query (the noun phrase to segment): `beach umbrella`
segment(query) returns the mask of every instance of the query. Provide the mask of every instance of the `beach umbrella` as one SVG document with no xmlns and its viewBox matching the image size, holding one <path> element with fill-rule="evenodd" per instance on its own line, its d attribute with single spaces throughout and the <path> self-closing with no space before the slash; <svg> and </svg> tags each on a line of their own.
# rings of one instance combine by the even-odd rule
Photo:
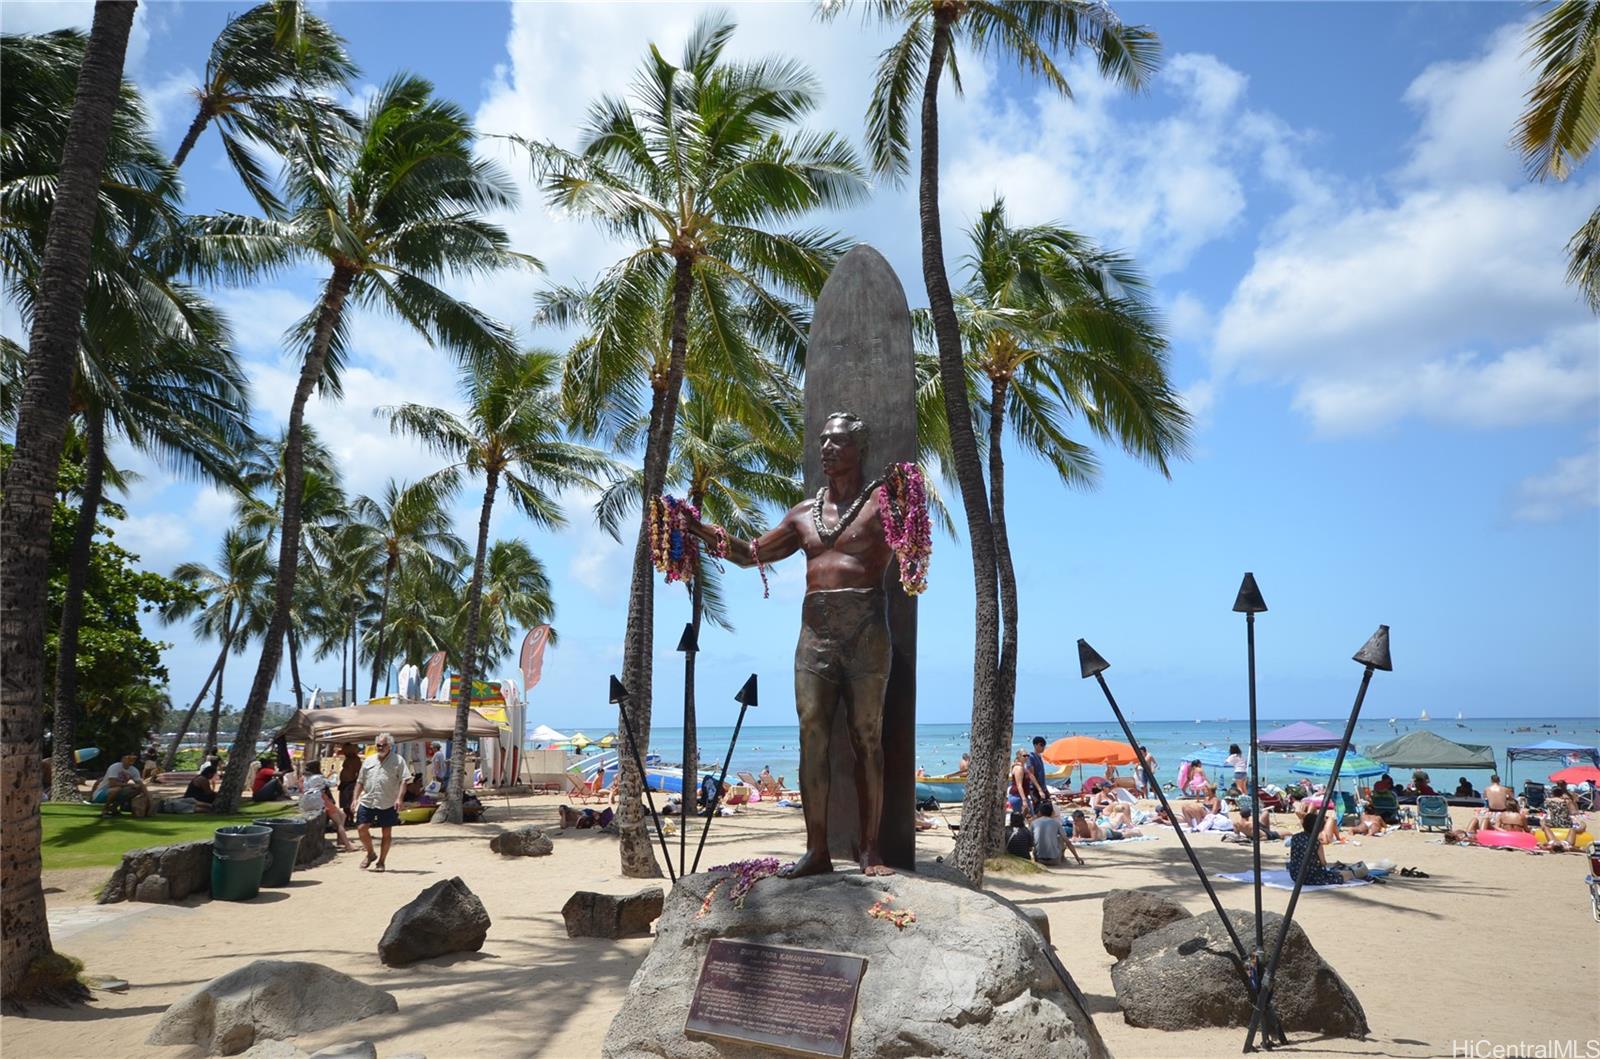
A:
<svg viewBox="0 0 1600 1059">
<path fill-rule="evenodd" d="M 528 733 L 528 739 L 532 742 L 550 744 L 569 743 L 568 737 L 547 725 L 541 724 Z"/>
<path fill-rule="evenodd" d="M 1122 765 L 1134 764 L 1138 759 L 1132 747 L 1125 743 L 1085 736 L 1068 736 L 1057 740 L 1045 748 L 1041 757 L 1047 762 L 1058 765 L 1107 764 Z"/>
<path fill-rule="evenodd" d="M 609 733 L 597 741 L 597 745 L 604 749 L 610 749 L 616 742 L 617 738 L 615 733 Z"/>
<path fill-rule="evenodd" d="M 1548 779 L 1552 782 L 1565 782 L 1571 784 L 1587 782 L 1600 784 L 1600 769 L 1590 765 L 1578 765 L 1562 769 L 1549 775 Z"/>
<path fill-rule="evenodd" d="M 1325 751 L 1309 755 L 1294 763 L 1288 770 L 1294 774 L 1316 778 L 1325 778 L 1331 775 L 1337 751 Z M 1345 756 L 1340 772 L 1341 777 L 1367 778 L 1382 775 L 1389 770 L 1389 766 L 1358 754 L 1351 753 Z"/>
<path fill-rule="evenodd" d="M 579 732 L 572 737 L 570 742 L 573 747 L 580 751 L 593 743 L 593 741 L 587 738 L 584 733 Z"/>
</svg>

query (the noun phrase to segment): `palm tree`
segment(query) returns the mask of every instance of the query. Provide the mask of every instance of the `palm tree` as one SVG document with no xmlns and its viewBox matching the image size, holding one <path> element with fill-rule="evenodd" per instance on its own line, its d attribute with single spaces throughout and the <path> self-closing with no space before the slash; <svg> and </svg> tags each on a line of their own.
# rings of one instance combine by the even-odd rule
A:
<svg viewBox="0 0 1600 1059">
<path fill-rule="evenodd" d="M 377 410 L 395 432 L 412 436 L 452 463 L 436 475 L 483 474 L 485 483 L 471 577 L 467 592 L 465 626 L 456 654 L 461 680 L 453 740 L 457 748 L 466 746 L 472 683 L 480 648 L 480 629 L 491 513 L 502 479 L 514 505 L 536 525 L 554 529 L 566 523 L 553 491 L 574 487 L 598 488 L 597 477 L 614 471 L 611 460 L 597 450 L 563 440 L 565 421 L 556 387 L 561 368 L 559 357 L 536 351 L 506 355 L 467 376 L 462 386 L 467 410 L 463 415 L 424 405 L 410 404 Z M 445 811 L 447 821 L 461 823 L 465 754 L 453 754 Z"/>
<path fill-rule="evenodd" d="M 372 97 L 351 138 L 329 135 L 325 130 L 296 126 L 285 147 L 285 215 L 265 220 L 233 216 L 210 224 L 208 236 L 223 242 L 240 241 L 257 247 L 263 264 L 312 258 L 328 265 L 330 273 L 316 307 L 295 329 L 306 350 L 290 409 L 284 464 L 284 486 L 274 613 L 216 804 L 225 812 L 237 805 L 269 692 L 277 671 L 293 600 L 301 530 L 302 438 L 305 406 L 313 389 L 322 385 L 336 391 L 346 348 L 346 303 L 351 300 L 393 313 L 428 338 L 477 364 L 513 349 L 510 331 L 435 285 L 448 274 L 484 274 L 506 266 L 537 264 L 532 258 L 510 251 L 504 230 L 482 219 L 481 211 L 512 206 L 515 192 L 497 167 L 474 156 L 472 123 L 460 106 L 433 98 L 431 83 L 411 75 L 393 79 Z"/>
<path fill-rule="evenodd" d="M 302 438 L 303 469 L 302 476 L 300 564 L 313 574 L 334 552 L 331 537 L 346 517 L 347 506 L 331 451 L 320 441 L 313 427 L 304 424 Z M 278 529 L 281 524 L 288 434 L 286 429 L 275 436 L 259 438 L 241 457 L 236 511 L 239 524 L 256 542 L 254 547 L 268 555 L 276 550 Z M 302 627 L 305 616 L 316 609 L 316 599 L 297 578 L 286 644 L 297 709 L 305 707 L 298 663 Z"/>
<path fill-rule="evenodd" d="M 299 0 L 271 0 L 229 20 L 213 44 L 205 66 L 204 83 L 195 90 L 199 108 L 173 158 L 172 167 L 181 168 L 203 131 L 214 120 L 219 125 L 225 155 L 252 197 L 269 213 L 279 207 L 265 170 L 251 144 L 277 145 L 286 120 L 340 122 L 349 118 L 326 98 L 307 102 L 300 95 L 305 90 L 342 88 L 358 71 L 346 52 L 346 42 L 322 19 L 305 11 Z"/>
<path fill-rule="evenodd" d="M 718 341 L 699 354 L 722 361 L 729 384 L 755 377 L 757 357 L 737 319 L 746 316 L 756 331 L 797 361 L 805 338 L 798 301 L 813 299 L 846 241 L 825 231 L 774 231 L 816 208 L 849 204 L 865 195 L 864 179 L 852 147 L 837 134 L 800 131 L 797 123 L 817 105 L 819 84 L 804 66 L 786 58 L 737 63 L 722 59 L 734 26 L 723 14 L 711 14 L 699 20 L 676 67 L 653 48 L 642 66 L 632 101 L 606 96 L 592 106 L 576 153 L 545 144 L 528 144 L 551 204 L 589 218 L 633 246 L 628 255 L 604 274 L 587 300 L 570 290 L 547 298 L 544 319 L 560 324 L 587 318 L 591 333 L 576 347 L 568 377 L 591 385 L 577 425 L 595 431 L 608 416 L 635 417 L 639 379 L 647 377 L 651 393 L 642 475 L 645 495 L 658 494 L 664 481 L 687 357 L 692 310 L 726 326 L 712 329 Z M 623 667 L 633 731 L 647 743 L 651 714 L 652 579 L 642 511 L 632 567 Z M 660 876 L 643 822 L 640 775 L 624 752 L 620 800 L 622 872 L 629 877 Z M 658 321 L 666 320 L 666 359 L 643 356 Z"/>
<path fill-rule="evenodd" d="M 78 800 L 73 749 L 81 704 L 77 701 L 78 641 L 90 555 L 103 490 L 108 439 L 117 436 L 179 471 L 215 481 L 231 478 L 234 450 L 249 437 L 244 379 L 234 356 L 226 347 L 227 326 L 209 303 L 168 274 L 170 252 L 163 239 L 177 225 L 179 194 L 174 175 L 157 150 L 136 93 L 126 84 L 108 151 L 103 197 L 108 215 L 95 242 L 69 401 L 86 443 L 84 480 L 59 621 L 53 716 L 54 740 L 52 798 Z M 40 185 L 54 183 L 57 158 L 51 151 L 64 140 L 71 87 L 59 74 L 84 43 L 77 34 L 7 39 L 5 126 L 9 164 L 1 194 L 8 252 L 0 260 L 6 287 L 28 321 L 39 299 L 39 266 L 47 236 L 46 197 L 39 194 Z"/>
<path fill-rule="evenodd" d="M 358 704 L 362 622 L 375 617 L 378 600 L 370 588 L 383 564 L 383 546 L 379 535 L 371 525 L 352 521 L 336 525 L 328 533 L 328 554 L 322 561 L 311 564 L 306 572 L 314 603 L 304 612 L 303 621 L 319 642 L 315 657 L 319 660 L 338 654 L 341 659 L 341 702 L 347 677 L 351 704 Z"/>
<path fill-rule="evenodd" d="M 39 763 L 44 681 L 45 589 L 56 477 L 68 421 L 68 393 L 89 276 L 102 175 L 122 86 L 122 69 L 135 3 L 98 3 L 78 76 L 39 279 L 40 303 L 31 327 L 24 382 L 18 408 L 14 455 L 4 474 L 0 518 L 8 537 L 0 561 L 0 656 L 6 660 L 3 700 L 0 704 L 0 761 L 7 779 L 4 795 L 4 835 L 0 842 L 0 919 L 7 925 L 0 940 L 0 991 L 15 1002 L 36 985 L 27 979 L 37 960 L 53 955 L 40 880 Z"/>
<path fill-rule="evenodd" d="M 465 559 L 465 547 L 454 532 L 450 513 L 446 509 L 456 483 L 453 478 L 437 479 L 431 476 L 418 482 L 402 485 L 390 480 L 379 500 L 360 495 L 351 507 L 353 516 L 368 526 L 376 536 L 383 552 L 383 578 L 380 611 L 376 628 L 376 642 L 372 651 L 372 671 L 369 699 L 376 697 L 379 670 L 383 670 L 385 695 L 390 691 L 390 654 L 386 652 L 385 636 L 391 583 L 404 562 L 429 564 L 443 560 Z"/>
<path fill-rule="evenodd" d="M 1007 431 L 1022 450 L 1045 460 L 1067 486 L 1090 487 L 1100 472 L 1092 449 L 1068 436 L 1065 421 L 1079 416 L 1096 437 L 1116 444 L 1170 477 L 1169 462 L 1187 452 L 1189 417 L 1167 376 L 1167 345 L 1144 278 L 1127 256 L 1102 250 L 1074 232 L 1057 225 L 1011 227 L 1003 200 L 997 198 L 969 231 L 971 250 L 964 260 L 968 280 L 953 296 L 966 354 L 967 400 L 987 422 L 989 487 L 987 502 L 996 541 L 1000 603 L 1006 620 L 997 673 L 1002 702 L 1010 702 L 1016 684 L 1018 595 L 1006 524 L 1003 440 Z M 923 347 L 935 345 L 931 315 L 923 309 L 914 318 Z M 1008 752 L 1012 742 L 1010 714 L 1002 711 L 999 746 Z"/>
<path fill-rule="evenodd" d="M 882 54 L 867 115 L 869 149 L 877 172 L 898 176 L 908 171 L 911 106 L 921 77 L 919 195 L 923 269 L 938 357 L 953 466 L 962 495 L 973 558 L 976 599 L 972 729 L 974 746 L 964 819 L 989 820 L 997 810 L 1004 776 L 1002 737 L 1009 741 L 1012 693 L 1001 680 L 1001 606 L 998 571 L 1004 562 L 988 508 L 979 451 L 965 394 L 965 371 L 959 321 L 944 262 L 938 199 L 939 160 L 938 89 L 947 67 L 959 92 L 954 49 L 960 43 L 979 55 L 999 53 L 1062 94 L 1070 94 L 1069 84 L 1055 63 L 1054 52 L 1085 46 L 1095 54 L 1101 74 L 1136 88 L 1156 67 L 1160 48 L 1153 32 L 1121 23 L 1106 4 L 1079 0 L 878 0 L 867 7 L 870 17 L 904 27 L 900 38 Z M 955 851 L 955 866 L 976 886 L 982 883 L 988 828 L 962 828 Z M 1005 613 L 1011 639 L 1015 637 L 1015 613 Z"/>
<path fill-rule="evenodd" d="M 681 492 L 706 520 L 721 526 L 740 539 L 753 540 L 767 530 L 766 510 L 786 510 L 802 499 L 801 410 L 798 400 L 774 400 L 773 407 L 780 412 L 784 426 L 781 430 L 761 432 L 728 415 L 712 397 L 692 388 L 676 425 L 672 458 L 665 485 Z M 704 619 L 732 631 L 723 601 L 718 566 L 706 564 L 703 552 L 698 552 L 695 574 L 688 584 L 692 636 L 697 644 Z M 642 472 L 636 469 L 606 488 L 595 507 L 598 524 L 620 542 L 620 529 L 642 497 Z M 698 773 L 697 714 L 695 695 L 695 653 L 686 654 L 682 768 L 687 790 Z M 641 421 L 635 429 L 642 430 L 648 425 Z"/>
<path fill-rule="evenodd" d="M 460 564 L 418 564 L 402 567 L 393 584 L 387 619 L 381 628 L 392 655 L 411 661 L 421 661 L 440 649 L 450 654 L 456 634 L 454 624 L 460 613 L 461 588 L 470 572 L 470 557 L 463 556 Z"/>
<path fill-rule="evenodd" d="M 1560 0 L 1529 26 L 1527 48 L 1539 73 L 1513 136 L 1533 180 L 1564 179 L 1586 158 L 1600 135 L 1600 0 Z M 1596 209 L 1568 244 L 1569 262 L 1568 281 L 1578 286 L 1593 311 L 1600 312 L 1600 208 Z"/>
<path fill-rule="evenodd" d="M 475 669 L 486 678 L 511 650 L 514 630 L 552 623 L 556 614 L 551 583 L 544 565 L 522 540 L 496 540 L 488 549 L 485 563 Z M 460 641 L 464 641 L 468 607 L 459 610 Z M 557 641 L 556 630 L 551 627 L 548 642 L 553 646 Z"/>
<path fill-rule="evenodd" d="M 215 567 L 196 561 L 186 562 L 173 569 L 172 577 L 194 590 L 198 602 L 192 606 L 175 609 L 166 616 L 171 621 L 193 616 L 196 636 L 202 639 L 215 637 L 221 645 L 215 662 L 177 730 L 165 754 L 164 769 L 174 769 L 178 750 L 207 692 L 216 687 L 206 753 L 215 753 L 215 733 L 220 710 L 226 659 L 229 653 L 240 654 L 247 640 L 265 630 L 274 572 L 268 555 L 246 530 L 236 527 L 225 532 L 218 548 Z"/>
</svg>

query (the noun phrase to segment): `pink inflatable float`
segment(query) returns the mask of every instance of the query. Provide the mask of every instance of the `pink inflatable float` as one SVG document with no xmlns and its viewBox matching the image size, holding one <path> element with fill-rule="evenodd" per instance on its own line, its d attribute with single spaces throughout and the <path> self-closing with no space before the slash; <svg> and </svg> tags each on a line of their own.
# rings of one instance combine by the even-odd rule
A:
<svg viewBox="0 0 1600 1059">
<path fill-rule="evenodd" d="M 1488 847 L 1512 847 L 1530 850 L 1537 849 L 1536 836 L 1529 832 L 1517 832 L 1490 830 L 1481 830 L 1474 833 L 1474 840 L 1478 845 Z"/>
</svg>

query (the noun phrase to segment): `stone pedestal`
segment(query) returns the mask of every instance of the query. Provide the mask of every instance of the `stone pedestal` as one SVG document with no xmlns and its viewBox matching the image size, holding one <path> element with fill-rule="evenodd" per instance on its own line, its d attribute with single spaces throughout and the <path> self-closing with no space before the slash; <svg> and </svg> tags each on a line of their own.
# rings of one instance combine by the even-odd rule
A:
<svg viewBox="0 0 1600 1059">
<path fill-rule="evenodd" d="M 602 1054 L 610 1059 L 748 1057 L 770 1059 L 771 1051 L 717 1039 L 690 1038 L 683 1029 L 709 942 L 721 938 L 853 954 L 867 958 L 851 1030 L 849 1055 L 861 1059 L 896 1056 L 943 1057 L 1043 1056 L 1096 1059 L 1108 1055 L 1075 989 L 1053 964 L 1042 937 L 1013 907 L 984 893 L 927 876 L 900 875 L 874 879 L 852 872 L 797 880 L 766 878 L 756 884 L 739 910 L 727 896 L 733 881 L 723 881 L 702 915 L 706 895 L 721 876 L 698 874 L 681 879 L 668 898 L 651 952 L 634 977 L 627 996 L 606 1037 Z M 876 904 L 917 917 L 903 928 L 869 913 Z"/>
</svg>

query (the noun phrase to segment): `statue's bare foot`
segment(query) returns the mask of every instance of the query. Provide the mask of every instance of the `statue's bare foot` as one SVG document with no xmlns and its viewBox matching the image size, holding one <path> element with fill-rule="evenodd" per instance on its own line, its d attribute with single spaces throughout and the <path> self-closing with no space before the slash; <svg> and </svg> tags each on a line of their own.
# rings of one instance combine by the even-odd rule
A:
<svg viewBox="0 0 1600 1059">
<path fill-rule="evenodd" d="M 807 851 L 792 865 L 779 872 L 782 877 L 795 878 L 830 873 L 834 870 L 829 855 L 825 852 Z"/>
<path fill-rule="evenodd" d="M 895 874 L 894 870 L 885 864 L 876 850 L 863 850 L 859 862 L 863 872 L 869 876 L 887 876 Z"/>
</svg>

